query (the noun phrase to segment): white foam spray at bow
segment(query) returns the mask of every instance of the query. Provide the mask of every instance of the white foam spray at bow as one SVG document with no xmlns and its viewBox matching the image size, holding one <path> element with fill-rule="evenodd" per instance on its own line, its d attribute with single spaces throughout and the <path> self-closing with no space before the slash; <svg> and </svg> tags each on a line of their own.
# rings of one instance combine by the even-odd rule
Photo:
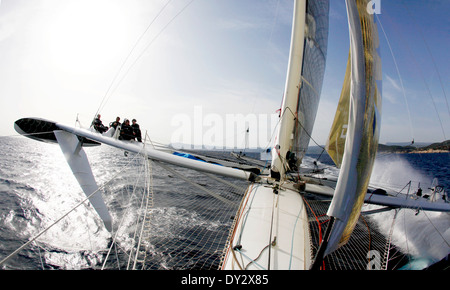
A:
<svg viewBox="0 0 450 290">
<path fill-rule="evenodd" d="M 412 255 L 416 259 L 424 259 L 428 260 L 428 264 L 439 261 L 447 256 L 450 252 L 450 215 L 446 213 L 430 212 L 402 209 L 398 215 L 395 222 L 393 231 L 392 242 L 397 246 L 405 253 Z M 389 158 L 378 158 L 375 164 L 371 180 L 371 185 L 378 185 L 383 188 L 387 188 L 399 191 L 405 194 L 409 193 L 412 194 L 416 192 L 419 184 L 425 194 L 429 193 L 433 178 L 422 173 L 418 170 L 414 168 L 404 159 L 397 155 L 390 155 Z M 370 216 L 377 224 L 383 233 L 389 233 L 394 215 L 393 211 L 376 214 Z M 407 186 L 411 180 L 411 186 Z"/>
</svg>

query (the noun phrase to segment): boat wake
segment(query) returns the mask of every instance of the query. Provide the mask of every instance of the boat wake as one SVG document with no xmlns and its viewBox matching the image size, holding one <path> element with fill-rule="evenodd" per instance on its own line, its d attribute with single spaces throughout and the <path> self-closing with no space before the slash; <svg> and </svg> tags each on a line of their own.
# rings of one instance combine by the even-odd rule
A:
<svg viewBox="0 0 450 290">
<path fill-rule="evenodd" d="M 447 257 L 450 253 L 450 215 L 447 213 L 424 211 L 409 209 L 401 209 L 397 215 L 394 224 L 393 222 L 395 211 L 393 210 L 386 212 L 369 215 L 369 218 L 375 222 L 379 230 L 383 235 L 388 236 L 393 225 L 392 238 L 392 243 L 402 251 L 410 256 L 412 261 L 420 261 L 420 264 L 415 263 L 410 266 L 416 268 L 424 268 Z M 414 166 L 402 155 L 391 154 L 388 156 L 384 155 L 376 159 L 371 178 L 370 185 L 375 187 L 392 190 L 405 195 L 405 199 L 407 194 L 412 195 L 416 193 L 419 187 L 423 190 L 422 195 L 432 195 L 431 187 L 438 183 L 436 179 L 425 172 L 419 167 Z M 337 178 L 339 174 L 339 169 L 327 163 L 323 163 L 316 161 L 319 168 L 325 168 L 323 177 L 330 178 Z M 314 168 L 314 159 L 310 157 L 305 157 L 304 161 L 307 168 Z M 380 208 L 380 206 L 365 204 L 362 211 L 368 211 L 373 209 Z M 422 158 L 433 158 L 428 155 Z"/>
</svg>

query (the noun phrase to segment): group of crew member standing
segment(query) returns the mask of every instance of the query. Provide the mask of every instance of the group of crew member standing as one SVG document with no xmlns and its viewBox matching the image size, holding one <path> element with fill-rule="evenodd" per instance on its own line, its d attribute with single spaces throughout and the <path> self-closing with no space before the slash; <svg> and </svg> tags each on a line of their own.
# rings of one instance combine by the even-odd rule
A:
<svg viewBox="0 0 450 290">
<path fill-rule="evenodd" d="M 122 140 L 137 140 L 138 142 L 142 142 L 141 134 L 140 125 L 136 123 L 136 119 L 133 118 L 131 126 L 129 120 L 125 119 L 123 123 L 120 123 L 120 117 L 117 117 L 114 122 L 110 123 L 110 127 L 115 129 L 120 128 L 120 132 L 119 139 Z M 94 129 L 100 133 L 106 132 L 109 128 L 102 123 L 100 114 L 98 114 L 93 123 Z"/>
</svg>

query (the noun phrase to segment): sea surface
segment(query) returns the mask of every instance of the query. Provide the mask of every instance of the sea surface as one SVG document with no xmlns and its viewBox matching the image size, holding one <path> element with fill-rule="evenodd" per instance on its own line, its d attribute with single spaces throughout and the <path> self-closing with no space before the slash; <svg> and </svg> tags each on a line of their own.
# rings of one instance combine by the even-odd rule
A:
<svg viewBox="0 0 450 290">
<path fill-rule="evenodd" d="M 50 225 L 85 197 L 66 162 L 59 146 L 35 141 L 22 137 L 1 137 L 0 144 L 2 149 L 0 161 L 0 260 L 7 256 L 37 234 L 44 228 Z M 0 268 L 5 269 L 99 269 L 112 238 L 104 227 L 101 220 L 92 214 L 92 208 L 84 204 L 45 233 L 34 243 L 22 250 Z M 400 191 L 414 193 L 419 186 L 427 193 L 432 186 L 439 185 L 450 191 L 450 155 L 445 153 L 429 154 L 391 154 L 378 156 L 372 177 L 374 183 L 396 189 Z M 448 214 L 406 211 L 397 217 L 392 241 L 418 261 L 424 259 L 426 264 L 439 261 L 450 253 L 450 218 Z M 139 167 L 128 167 L 126 172 L 122 171 L 123 165 L 129 163 L 132 156 L 125 156 L 123 151 L 106 146 L 84 148 L 91 163 L 92 169 L 99 185 L 114 180 L 106 189 L 108 193 L 104 197 L 107 205 L 111 210 L 114 217 L 123 211 L 125 197 L 122 189 L 131 188 L 136 181 L 133 177 Z M 159 230 L 164 234 L 164 223 L 169 220 L 175 220 L 179 225 L 196 223 L 210 232 L 223 232 L 228 222 L 204 222 L 202 217 L 190 212 L 188 207 L 176 212 L 168 206 Z M 169 186 L 172 191 L 164 196 L 165 202 L 172 204 L 178 202 L 180 197 L 176 193 L 185 191 L 185 185 L 175 182 L 173 177 L 165 172 L 161 172 L 155 167 L 153 178 L 156 191 L 162 191 Z M 318 161 L 318 166 L 325 169 L 325 175 L 337 176 L 338 172 L 327 155 L 323 154 Z M 380 229 L 389 233 L 393 212 L 388 212 L 373 218 L 378 221 Z M 310 155 L 305 158 L 307 166 L 312 166 L 318 155 Z M 202 180 L 195 172 L 189 172 L 190 178 Z M 191 198 L 204 199 L 199 195 L 195 195 Z M 126 246 L 127 241 L 123 241 L 122 245 Z"/>
</svg>

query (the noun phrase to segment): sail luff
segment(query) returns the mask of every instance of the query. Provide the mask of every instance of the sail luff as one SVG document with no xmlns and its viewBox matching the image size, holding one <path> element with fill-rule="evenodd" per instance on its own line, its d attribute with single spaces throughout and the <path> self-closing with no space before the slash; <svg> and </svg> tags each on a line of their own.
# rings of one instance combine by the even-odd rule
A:
<svg viewBox="0 0 450 290">
<path fill-rule="evenodd" d="M 272 151 L 272 163 L 271 171 L 283 178 L 286 170 L 285 165 L 285 160 L 287 152 L 292 148 L 293 140 L 293 133 L 297 117 L 296 111 L 297 111 L 299 91 L 301 84 L 301 74 L 303 62 L 304 41 L 305 33 L 306 5 L 306 0 L 296 0 L 294 3 L 294 11 L 291 38 L 290 54 L 285 89 L 280 116 L 280 121 L 277 138 L 275 142 L 275 146 Z"/>
<path fill-rule="evenodd" d="M 285 90 L 280 115 L 279 129 L 272 155 L 272 165 L 271 172 L 273 177 L 284 179 L 285 172 L 297 170 L 307 150 L 311 137 L 319 103 L 324 75 L 328 41 L 328 26 L 329 4 L 328 0 L 307 1 L 297 0 L 294 6 L 294 15 L 291 40 L 290 55 Z"/>
<path fill-rule="evenodd" d="M 376 154 L 379 135 L 381 100 L 380 90 L 381 74 L 381 67 L 379 63 L 378 46 L 378 35 L 373 16 L 368 14 L 366 9 L 368 0 L 346 0 L 350 35 L 351 69 L 350 97 L 347 134 L 342 164 L 334 196 L 327 214 L 336 219 L 329 238 L 326 255 L 346 243 L 352 232 L 360 213 L 367 190 Z"/>
</svg>

